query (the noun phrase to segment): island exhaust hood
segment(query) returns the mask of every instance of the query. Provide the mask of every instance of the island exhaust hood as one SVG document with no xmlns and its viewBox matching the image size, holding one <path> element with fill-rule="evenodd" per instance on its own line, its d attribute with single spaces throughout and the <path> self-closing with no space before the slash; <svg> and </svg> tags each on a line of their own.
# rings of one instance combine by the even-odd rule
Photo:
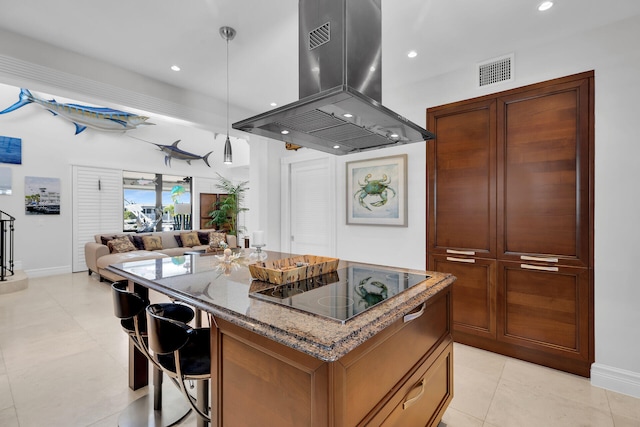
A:
<svg viewBox="0 0 640 427">
<path fill-rule="evenodd" d="M 232 124 L 232 128 L 301 146 L 338 155 L 423 141 L 435 138 L 433 134 L 400 115 L 381 105 L 381 11 L 380 0 L 299 0 L 299 100 L 295 102 Z"/>
</svg>

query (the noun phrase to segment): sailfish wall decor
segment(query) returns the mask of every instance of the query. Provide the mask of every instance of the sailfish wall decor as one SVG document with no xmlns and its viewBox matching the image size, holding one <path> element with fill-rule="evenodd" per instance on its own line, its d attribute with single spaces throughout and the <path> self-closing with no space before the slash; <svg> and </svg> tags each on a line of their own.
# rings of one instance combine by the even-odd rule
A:
<svg viewBox="0 0 640 427">
<path fill-rule="evenodd" d="M 103 131 L 116 132 L 122 132 L 136 128 L 140 125 L 151 125 L 154 123 L 147 123 L 148 117 L 138 115 L 108 108 L 103 108 L 86 106 L 75 104 L 69 104 L 59 103 L 53 99 L 49 100 L 45 100 L 32 95 L 28 89 L 21 88 L 19 96 L 19 101 L 4 110 L 0 111 L 0 114 L 6 114 L 31 103 L 37 104 L 48 110 L 55 116 L 60 116 L 74 123 L 76 130 L 76 135 L 84 131 L 87 127 Z"/>
</svg>

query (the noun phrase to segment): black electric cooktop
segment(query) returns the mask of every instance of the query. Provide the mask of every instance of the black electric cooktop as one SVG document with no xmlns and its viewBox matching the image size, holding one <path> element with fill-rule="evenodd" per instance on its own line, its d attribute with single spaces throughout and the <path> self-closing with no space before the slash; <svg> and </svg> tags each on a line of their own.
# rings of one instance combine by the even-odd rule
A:
<svg viewBox="0 0 640 427">
<path fill-rule="evenodd" d="M 339 269 L 335 272 L 289 284 L 281 285 L 255 292 L 250 293 L 251 297 L 287 306 L 291 308 L 329 318 L 344 323 L 370 308 L 429 278 L 427 275 L 403 272 L 377 267 L 350 266 L 345 268 Z"/>
</svg>

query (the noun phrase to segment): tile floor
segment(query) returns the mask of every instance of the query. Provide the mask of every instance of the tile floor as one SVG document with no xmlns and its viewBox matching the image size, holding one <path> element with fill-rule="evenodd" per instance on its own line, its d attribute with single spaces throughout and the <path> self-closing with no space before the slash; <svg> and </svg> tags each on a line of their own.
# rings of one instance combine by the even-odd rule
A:
<svg viewBox="0 0 640 427">
<path fill-rule="evenodd" d="M 100 283 L 94 274 L 90 278 L 86 272 L 30 279 L 28 289 L 16 293 L 0 295 L 0 427 L 115 427 L 119 413 L 130 402 L 146 393 L 146 389 L 133 392 L 127 386 L 127 339 L 113 315 L 110 288 L 107 282 Z M 640 400 L 591 386 L 587 379 L 456 344 L 454 351 L 454 398 L 443 419 L 442 427 L 485 427 L 570 426 L 625 427 L 640 426 Z M 195 417 L 192 413 L 179 425 L 196 426 Z"/>
</svg>

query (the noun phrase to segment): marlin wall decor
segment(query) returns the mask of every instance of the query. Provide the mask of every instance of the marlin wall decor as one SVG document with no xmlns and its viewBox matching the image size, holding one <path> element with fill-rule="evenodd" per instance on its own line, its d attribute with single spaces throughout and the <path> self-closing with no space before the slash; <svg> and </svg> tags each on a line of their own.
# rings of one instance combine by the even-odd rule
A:
<svg viewBox="0 0 640 427">
<path fill-rule="evenodd" d="M 138 138 L 131 136 L 131 138 L 139 140 L 157 146 L 159 150 L 165 153 L 165 165 L 171 167 L 171 159 L 176 159 L 185 161 L 191 166 L 191 161 L 198 160 L 203 160 L 205 164 L 209 167 L 211 167 L 209 163 L 208 158 L 213 152 L 213 150 L 202 156 L 182 150 L 178 146 L 181 140 L 176 140 L 173 144 L 169 145 L 158 144 Z"/>
<path fill-rule="evenodd" d="M 60 116 L 74 123 L 76 129 L 75 133 L 76 135 L 84 131 L 87 127 L 103 131 L 118 132 L 123 132 L 128 130 L 135 129 L 140 125 L 151 125 L 154 123 L 147 123 L 148 117 L 108 108 L 103 108 L 71 104 L 58 103 L 55 99 L 45 100 L 32 95 L 28 89 L 21 88 L 19 96 L 19 101 L 4 110 L 0 111 L 0 114 L 5 114 L 11 112 L 28 104 L 34 103 L 39 105 L 51 112 L 55 116 Z"/>
</svg>

